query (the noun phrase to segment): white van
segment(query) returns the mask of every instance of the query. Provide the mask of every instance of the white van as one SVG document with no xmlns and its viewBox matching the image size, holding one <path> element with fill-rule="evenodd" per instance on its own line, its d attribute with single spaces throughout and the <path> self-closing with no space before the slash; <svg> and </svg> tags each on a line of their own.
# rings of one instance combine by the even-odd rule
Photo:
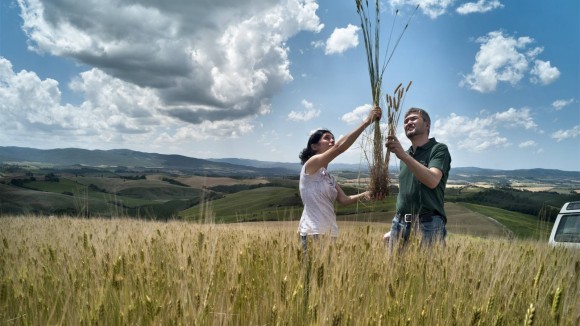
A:
<svg viewBox="0 0 580 326">
<path fill-rule="evenodd" d="M 564 204 L 557 217 L 553 226 L 549 239 L 549 243 L 552 245 L 560 245 L 575 248 L 580 248 L 580 201 L 573 202 L 569 202 Z"/>
</svg>

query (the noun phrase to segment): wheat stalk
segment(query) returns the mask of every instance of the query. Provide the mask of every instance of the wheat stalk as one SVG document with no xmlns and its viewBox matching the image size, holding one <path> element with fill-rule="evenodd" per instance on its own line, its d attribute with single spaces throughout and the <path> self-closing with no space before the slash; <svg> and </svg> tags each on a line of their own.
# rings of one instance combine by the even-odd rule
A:
<svg viewBox="0 0 580 326">
<path fill-rule="evenodd" d="M 562 288 L 558 287 L 555 292 L 554 294 L 550 312 L 555 321 L 558 323 L 560 319 L 559 309 L 561 301 L 562 292 Z"/>
<path fill-rule="evenodd" d="M 388 94 L 386 95 L 387 111 L 388 126 L 387 127 L 387 135 L 392 136 L 396 135 L 397 127 L 399 121 L 402 104 L 404 103 L 405 96 L 410 88 L 412 81 L 409 81 L 406 87 L 401 87 L 402 83 L 399 84 L 395 89 L 392 96 Z M 390 157 L 390 151 L 388 148 L 385 157 L 385 166 L 389 167 Z M 388 177 L 387 175 L 387 180 L 389 180 Z"/>
<path fill-rule="evenodd" d="M 524 325 L 528 326 L 532 326 L 534 323 L 535 314 L 536 310 L 534 305 L 532 302 L 526 312 L 526 314 L 524 324 Z"/>
<path fill-rule="evenodd" d="M 295 224 L 290 221 L 270 226 L 266 223 L 214 224 L 185 223 L 180 221 L 157 222 L 128 219 L 82 219 L 2 216 L 0 223 L 0 324 L 42 325 L 46 324 L 167 325 L 259 325 L 268 324 L 313 325 L 350 324 L 373 325 L 523 325 L 573 325 L 577 325 L 580 308 L 577 301 L 578 283 L 569 280 L 578 270 L 577 253 L 567 250 L 555 250 L 546 243 L 526 240 L 486 239 L 458 234 L 449 240 L 446 247 L 425 251 L 419 245 L 407 248 L 404 256 L 386 255 L 382 242 L 370 240 L 383 234 L 384 226 L 363 222 L 345 224 L 331 251 L 324 242 L 309 247 L 314 253 L 311 266 L 305 266 L 295 254 L 301 247 L 295 237 Z M 543 272 L 537 283 L 537 288 L 551 295 L 539 299 L 529 289 L 541 263 Z M 305 281 L 307 267 L 312 272 L 309 285 Z M 96 256 L 90 250 L 95 246 Z M 87 248 L 83 247 L 86 235 Z"/>
<path fill-rule="evenodd" d="M 394 29 L 394 19 L 393 24 L 387 45 L 387 50 L 385 56 L 389 57 L 380 64 L 380 0 L 375 0 L 374 17 L 369 17 L 369 9 L 368 0 L 363 4 L 362 0 L 355 0 L 358 14 L 361 21 L 361 26 L 365 47 L 372 95 L 373 107 L 380 106 L 382 83 L 383 76 L 387 66 L 391 59 L 398 45 L 401 38 L 408 26 L 412 15 L 399 36 L 393 48 L 389 51 L 390 38 Z M 380 127 L 380 120 L 375 120 L 373 127 L 373 151 L 372 160 L 370 168 L 370 189 L 373 194 L 388 195 L 388 160 L 383 160 L 383 136 Z M 417 6 L 413 15 L 419 7 Z M 395 16 L 399 13 L 397 9 Z"/>
</svg>

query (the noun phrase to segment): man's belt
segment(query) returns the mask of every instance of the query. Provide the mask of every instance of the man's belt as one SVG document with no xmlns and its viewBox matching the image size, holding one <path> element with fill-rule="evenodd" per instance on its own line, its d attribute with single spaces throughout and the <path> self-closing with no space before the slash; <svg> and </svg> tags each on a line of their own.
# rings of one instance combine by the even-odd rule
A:
<svg viewBox="0 0 580 326">
<path fill-rule="evenodd" d="M 399 221 L 404 221 L 405 223 L 422 222 L 432 222 L 433 218 L 433 216 L 439 216 L 441 215 L 436 213 L 430 212 L 426 212 L 428 213 L 418 214 L 420 215 L 414 214 L 403 214 L 397 213 L 397 215 L 399 219 Z"/>
</svg>

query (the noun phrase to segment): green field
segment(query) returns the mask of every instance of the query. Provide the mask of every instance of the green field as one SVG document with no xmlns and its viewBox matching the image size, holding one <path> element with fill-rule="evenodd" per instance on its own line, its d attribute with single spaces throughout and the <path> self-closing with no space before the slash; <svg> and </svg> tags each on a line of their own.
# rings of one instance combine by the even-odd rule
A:
<svg viewBox="0 0 580 326">
<path fill-rule="evenodd" d="M 296 190 L 282 187 L 264 187 L 226 195 L 222 198 L 206 203 L 199 204 L 180 213 L 182 219 L 192 221 L 209 221 L 217 223 L 223 223 L 257 221 L 284 221 L 299 220 L 302 210 Z M 445 204 L 448 217 L 448 229 L 450 233 L 456 233 L 487 237 L 509 237 L 530 238 L 547 240 L 551 223 L 543 222 L 539 224 L 534 216 L 488 207 L 463 203 L 453 203 L 449 202 Z M 395 212 L 396 198 L 391 196 L 379 202 L 367 202 L 344 207 L 337 204 L 337 221 L 381 222 L 388 228 Z M 207 218 L 211 211 L 211 217 Z"/>
<path fill-rule="evenodd" d="M 198 189 L 174 185 L 157 180 L 124 181 L 116 179 L 111 182 L 110 178 L 80 178 L 74 179 L 61 178 L 59 182 L 35 181 L 26 183 L 27 188 L 15 188 L 0 184 L 0 195 L 4 214 L 10 214 L 9 202 L 19 202 L 27 204 L 31 213 L 49 206 L 54 215 L 68 214 L 79 215 L 88 210 L 95 216 L 139 216 L 153 219 L 164 218 L 178 218 L 190 221 L 209 221 L 217 223 L 260 221 L 298 221 L 302 211 L 301 201 L 297 189 L 289 187 L 264 186 L 222 195 L 211 201 L 202 197 L 209 192 Z M 468 234 L 487 237 L 513 237 L 541 239 L 546 240 L 552 223 L 540 222 L 533 216 L 491 207 L 464 203 L 455 204 L 448 201 L 446 208 L 448 215 L 448 230 L 452 233 Z M 379 202 L 366 202 L 348 206 L 336 205 L 338 221 L 382 222 L 388 228 L 394 214 L 396 198 L 391 196 Z"/>
<path fill-rule="evenodd" d="M 207 218 L 208 210 L 208 205 L 211 210 L 213 221 L 219 223 L 254 221 L 296 220 L 301 214 L 300 199 L 296 189 L 280 187 L 262 187 L 226 195 L 222 198 L 214 200 L 208 203 L 203 203 L 195 206 L 184 211 L 179 214 L 183 219 L 193 221 L 202 220 Z"/>
<path fill-rule="evenodd" d="M 536 239 L 547 240 L 553 223 L 544 221 L 540 221 L 534 216 L 514 212 L 492 207 L 465 203 L 461 203 L 461 205 L 473 211 L 492 218 L 505 226 L 518 237 Z"/>
<path fill-rule="evenodd" d="M 112 217 L 125 216 L 159 220 L 178 219 L 222 223 L 261 221 L 298 221 L 301 215 L 302 208 L 297 179 L 277 177 L 269 178 L 243 179 L 165 174 L 157 171 L 153 174 L 126 173 L 122 174 L 112 171 L 85 171 L 81 173 L 42 174 L 35 171 L 0 174 L 0 216 L 24 214 L 80 216 L 85 217 Z M 489 237 L 527 238 L 545 240 L 551 225 L 551 220 L 563 202 L 577 199 L 580 195 L 569 193 L 519 191 L 507 188 L 484 188 L 474 185 L 446 189 L 448 230 L 452 233 Z M 379 202 L 365 202 L 347 206 L 336 205 L 337 221 L 379 222 L 388 227 L 394 214 L 396 200 L 393 195 Z M 360 191 L 351 186 L 357 184 L 350 174 L 342 172 L 336 178 L 345 182 L 343 188 L 348 195 Z M 485 201 L 485 204 L 474 204 L 477 200 Z"/>
<path fill-rule="evenodd" d="M 261 187 L 254 189 L 241 191 L 231 194 L 225 194 L 223 198 L 214 200 L 209 203 L 215 216 L 215 222 L 223 223 L 249 221 L 282 221 L 299 219 L 302 212 L 301 200 L 297 189 L 284 187 Z M 337 205 L 337 220 L 384 221 L 386 213 L 394 211 L 395 200 L 392 196 L 380 202 L 367 202 L 349 206 L 343 206 Z M 204 218 L 205 208 L 206 203 L 202 203 L 180 213 L 179 216 L 187 220 L 199 220 Z"/>
<path fill-rule="evenodd" d="M 159 180 L 128 180 L 116 177 L 88 177 L 71 176 L 59 178 L 58 182 L 41 180 L 26 181 L 21 188 L 0 183 L 0 213 L 7 214 L 23 213 L 28 214 L 72 215 L 104 217 L 121 216 L 132 216 L 159 219 L 167 219 L 175 216 L 178 211 L 183 210 L 199 202 L 202 191 L 198 189 L 175 185 Z"/>
</svg>

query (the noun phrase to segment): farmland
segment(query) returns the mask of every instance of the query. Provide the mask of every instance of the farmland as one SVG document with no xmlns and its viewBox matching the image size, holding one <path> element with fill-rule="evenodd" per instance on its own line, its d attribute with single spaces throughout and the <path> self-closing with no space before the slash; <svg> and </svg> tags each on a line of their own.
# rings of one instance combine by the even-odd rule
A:
<svg viewBox="0 0 580 326">
<path fill-rule="evenodd" d="M 263 221 L 297 221 L 300 217 L 302 205 L 298 190 L 298 181 L 295 175 L 263 177 L 233 176 L 204 176 L 165 172 L 160 169 L 150 170 L 110 168 L 49 168 L 41 166 L 8 166 L 0 176 L 0 216 L 28 215 L 51 216 L 67 216 L 112 218 L 118 216 L 157 220 L 209 221 L 216 223 Z M 456 219 L 465 218 L 465 214 L 479 214 L 485 217 L 480 220 L 501 229 L 501 234 L 526 238 L 544 236 L 558 210 L 565 201 L 580 200 L 580 194 L 576 193 L 576 183 L 555 177 L 541 180 L 521 178 L 512 183 L 520 188 L 529 185 L 528 190 L 520 190 L 509 187 L 506 176 L 499 176 L 499 183 L 492 183 L 497 176 L 473 176 L 461 175 L 450 179 L 446 193 L 448 216 L 450 229 L 464 227 L 454 223 Z M 387 224 L 394 214 L 396 191 L 394 187 L 393 193 L 382 201 L 361 203 L 345 207 L 337 205 L 337 219 L 343 221 L 381 222 Z M 366 174 L 349 171 L 336 171 L 335 175 L 347 194 L 357 193 L 366 187 Z M 550 182 L 550 191 L 529 191 Z M 392 180 L 394 186 L 398 180 L 395 175 Z M 497 230 L 489 233 L 498 234 Z M 464 211 L 458 210 L 461 205 Z"/>
<path fill-rule="evenodd" d="M 165 220 L 177 219 L 191 221 L 208 218 L 204 213 L 210 207 L 214 213 L 212 222 L 225 223 L 247 221 L 298 220 L 302 204 L 298 192 L 299 163 L 282 163 L 235 159 L 205 160 L 176 155 L 165 155 L 124 150 L 92 151 L 74 148 L 47 150 L 0 146 L 0 217 L 19 215 L 98 217 L 108 218 L 126 216 L 142 219 Z M 506 171 L 475 168 L 455 168 L 451 169 L 446 191 L 446 200 L 450 203 L 475 204 L 530 215 L 539 220 L 552 221 L 564 202 L 580 199 L 580 172 L 540 169 Z M 391 168 L 391 195 L 384 201 L 337 208 L 338 220 L 373 221 L 385 222 L 393 214 L 397 185 L 397 166 Z M 348 195 L 359 192 L 368 187 L 368 171 L 363 165 L 332 164 L 331 171 Z"/>
<path fill-rule="evenodd" d="M 381 240 L 385 224 L 373 222 L 338 222 L 342 234 L 331 245 L 322 238 L 307 261 L 302 259 L 294 221 L 221 224 L 201 224 L 176 221 L 160 222 L 129 219 L 99 219 L 43 218 L 24 216 L 2 218 L 0 257 L 0 320 L 2 324 L 128 324 L 151 325 L 163 324 L 212 325 L 232 324 L 239 325 L 312 324 L 344 325 L 363 324 L 388 325 L 448 325 L 515 325 L 577 325 L 580 319 L 580 305 L 577 299 L 580 265 L 579 257 L 575 251 L 549 247 L 544 241 L 512 240 L 500 236 L 478 237 L 469 234 L 451 233 L 446 247 L 423 251 L 413 242 L 404 254 L 388 254 Z"/>
<path fill-rule="evenodd" d="M 449 236 L 446 247 L 424 252 L 414 241 L 404 254 L 388 254 L 381 240 L 394 213 L 396 191 L 383 200 L 336 208 L 341 236 L 331 244 L 322 239 L 308 261 L 302 257 L 296 231 L 302 208 L 295 175 L 224 175 L 204 176 L 160 169 L 94 168 L 80 167 L 64 168 L 15 165 L 5 167 L 0 176 L 0 324 L 186 324 L 190 325 L 227 324 L 370 324 L 387 325 L 454 324 L 458 325 L 579 324 L 580 310 L 577 299 L 580 264 L 576 251 L 548 247 L 546 239 L 551 223 L 549 216 L 562 202 L 577 198 L 577 182 L 566 177 L 519 178 L 517 184 L 505 176 L 465 175 L 451 179 L 446 192 Z M 364 187 L 365 174 L 336 171 L 336 177 L 347 193 L 355 193 Z M 232 165 L 219 169 L 233 171 Z M 521 213 L 518 209 L 537 213 Z"/>
</svg>

